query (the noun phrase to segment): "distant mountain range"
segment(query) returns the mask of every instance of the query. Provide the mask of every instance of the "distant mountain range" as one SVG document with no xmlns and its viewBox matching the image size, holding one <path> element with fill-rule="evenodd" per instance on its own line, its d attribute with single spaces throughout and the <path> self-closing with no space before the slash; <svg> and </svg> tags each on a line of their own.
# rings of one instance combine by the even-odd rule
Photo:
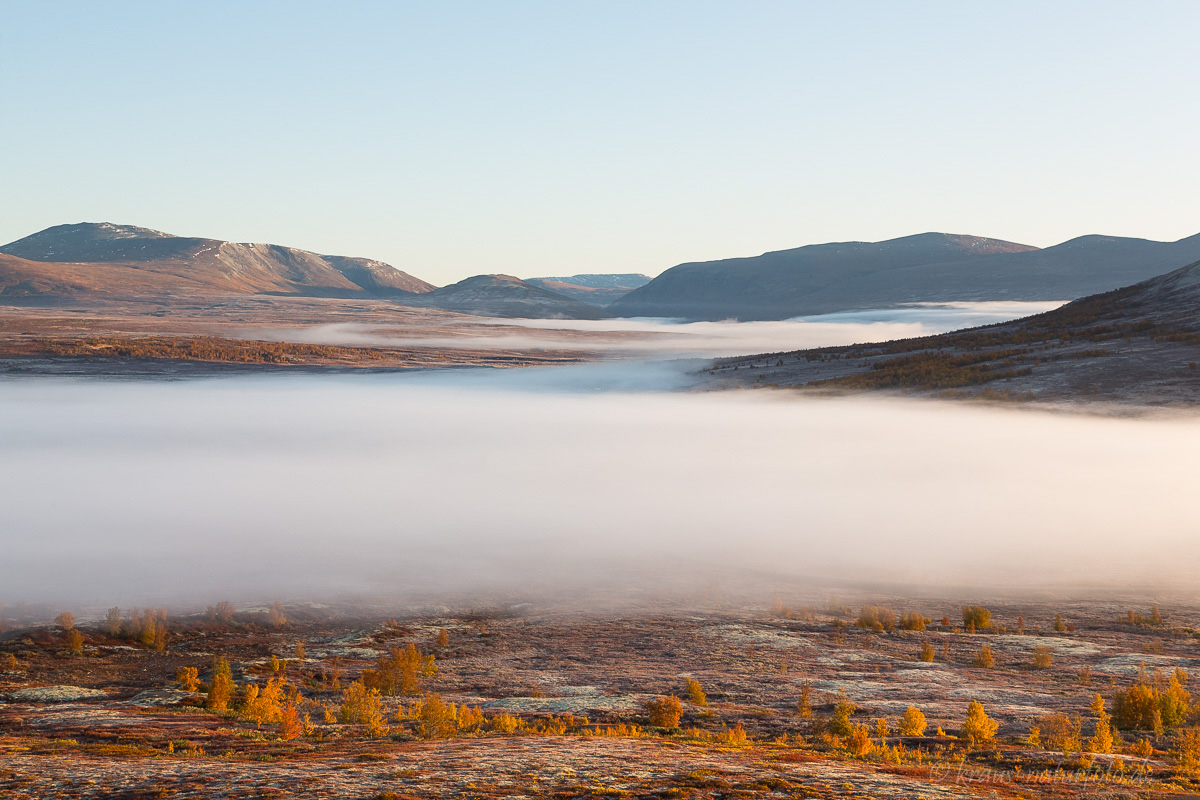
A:
<svg viewBox="0 0 1200 800">
<path fill-rule="evenodd" d="M 998 300 L 1067 300 L 1135 283 L 1200 259 L 1200 235 L 1169 243 L 1117 237 L 1086 236 L 1044 249 L 992 239 L 936 233 L 927 233 L 874 243 L 851 242 L 814 245 L 752 257 L 684 264 L 671 268 L 653 280 L 612 303 L 608 310 L 620 316 L 649 316 L 704 320 L 769 320 L 858 309 L 892 307 L 905 303 Z"/>
<path fill-rule="evenodd" d="M 613 316 L 599 308 L 508 275 L 478 275 L 422 295 L 411 297 L 404 301 L 408 305 L 424 306 L 484 316 L 512 318 L 577 319 L 601 319 Z"/>
<path fill-rule="evenodd" d="M 580 301 L 601 307 L 607 306 L 635 289 L 645 285 L 651 280 L 648 276 L 640 274 L 579 274 L 574 276 L 529 278 L 527 282 Z"/>
<path fill-rule="evenodd" d="M 512 317 L 595 319 L 610 316 L 598 308 L 508 276 L 477 276 L 441 289 L 382 262 L 364 258 L 324 255 L 279 245 L 234 243 L 204 238 L 180 237 L 150 229 L 109 223 L 84 223 L 55 226 L 0 247 L 0 303 L 71 301 L 76 302 L 108 297 L 252 294 L 389 299 L 407 305 L 445 309 L 470 314 Z"/>
<path fill-rule="evenodd" d="M 198 295 L 277 295 L 375 299 L 477 315 L 561 319 L 598 319 L 614 316 L 649 316 L 704 320 L 767 320 L 910 303 L 985 300 L 1065 300 L 1129 285 L 1200 259 L 1200 235 L 1169 243 L 1115 237 L 1087 236 L 1044 249 L 999 240 L 930 232 L 876 243 L 853 242 L 812 245 L 753 257 L 677 265 L 652 280 L 640 274 L 584 274 L 523 280 L 507 275 L 479 275 L 440 289 L 392 266 L 372 259 L 319 254 L 279 245 L 235 243 L 205 238 L 181 237 L 144 228 L 105 222 L 56 226 L 0 247 L 0 302 L 30 304 L 122 297 L 170 298 Z"/>
<path fill-rule="evenodd" d="M 1138 405 L 1195 405 L 1200 403 L 1200 266 L 1199 262 L 1133 285 L 1082 298 L 1049 312 L 1009 322 L 932 336 L 879 343 L 756 355 L 717 360 L 707 374 L 714 383 L 726 386 L 773 386 L 825 391 L 887 391 L 1000 400 L 1036 400 L 1132 403 Z"/>
</svg>

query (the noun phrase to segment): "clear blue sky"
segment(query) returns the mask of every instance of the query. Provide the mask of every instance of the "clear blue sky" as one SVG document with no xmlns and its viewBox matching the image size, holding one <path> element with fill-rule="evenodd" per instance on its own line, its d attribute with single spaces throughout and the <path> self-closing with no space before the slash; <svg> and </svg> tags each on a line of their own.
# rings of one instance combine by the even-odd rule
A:
<svg viewBox="0 0 1200 800">
<path fill-rule="evenodd" d="M 935 229 L 1046 245 L 1091 232 L 1174 240 L 1200 231 L 1200 59 L 1196 50 L 1200 2 L 652 2 L 193 2 L 0 2 L 0 242 L 64 222 L 111 221 L 222 239 L 275 242 L 323 252 L 379 258 L 438 284 L 489 271 L 529 276 L 594 271 L 658 272 L 679 262 L 759 253 L 821 241 L 880 239 Z"/>
</svg>

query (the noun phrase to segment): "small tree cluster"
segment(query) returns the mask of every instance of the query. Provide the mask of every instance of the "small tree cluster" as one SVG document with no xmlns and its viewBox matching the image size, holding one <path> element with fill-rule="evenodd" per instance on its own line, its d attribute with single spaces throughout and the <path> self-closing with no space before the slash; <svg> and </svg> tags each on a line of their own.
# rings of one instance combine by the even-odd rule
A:
<svg viewBox="0 0 1200 800">
<path fill-rule="evenodd" d="M 690 677 L 685 677 L 685 689 L 689 702 L 699 706 L 707 706 L 707 697 L 700 683 L 696 680 Z"/>
<path fill-rule="evenodd" d="M 421 678 L 436 676 L 435 656 L 431 655 L 425 656 L 410 642 L 405 649 L 394 648 L 387 654 L 378 659 L 374 668 L 363 671 L 361 680 L 366 687 L 377 690 L 384 695 L 416 695 L 421 691 Z"/>
<path fill-rule="evenodd" d="M 124 638 L 151 647 L 160 652 L 166 649 L 169 636 L 169 627 L 166 609 L 150 609 L 140 610 L 136 608 L 126 613 L 124 619 L 121 618 L 121 611 L 118 606 L 108 609 L 104 625 L 107 634 L 115 638 Z"/>
<path fill-rule="evenodd" d="M 904 630 L 917 631 L 924 631 L 930 623 L 930 619 L 917 612 L 906 612 L 900 616 L 900 628 Z"/>
<path fill-rule="evenodd" d="M 352 682 L 344 691 L 339 714 L 339 721 L 351 724 L 362 724 L 366 727 L 368 735 L 374 737 L 384 736 L 388 732 L 381 693 L 377 688 L 369 688 L 361 680 Z"/>
<path fill-rule="evenodd" d="M 991 611 L 981 606 L 973 606 L 962 607 L 962 617 L 964 628 L 974 631 L 985 630 L 991 626 Z"/>
<path fill-rule="evenodd" d="M 232 622 L 233 616 L 236 610 L 232 603 L 223 600 L 214 605 L 211 605 L 206 608 L 206 618 L 210 621 L 222 624 L 228 624 Z"/>
<path fill-rule="evenodd" d="M 856 623 L 858 627 L 877 632 L 882 632 L 894 629 L 896 620 L 894 612 L 888 608 L 880 606 L 868 606 L 864 605 L 861 609 Z"/>
<path fill-rule="evenodd" d="M 1118 728 L 1126 730 L 1133 729 L 1151 730 L 1160 736 L 1164 729 L 1182 724 L 1186 719 L 1190 705 L 1190 693 L 1184 689 L 1177 675 L 1172 675 L 1165 691 L 1145 681 L 1144 672 L 1138 683 L 1116 694 L 1113 705 L 1115 722 Z"/>
</svg>

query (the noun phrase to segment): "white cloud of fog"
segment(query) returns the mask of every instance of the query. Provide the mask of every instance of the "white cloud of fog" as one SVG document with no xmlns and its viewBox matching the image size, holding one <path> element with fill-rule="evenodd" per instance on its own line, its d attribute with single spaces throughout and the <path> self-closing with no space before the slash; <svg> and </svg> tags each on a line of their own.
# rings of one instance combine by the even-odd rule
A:
<svg viewBox="0 0 1200 800">
<path fill-rule="evenodd" d="M 517 320 L 481 318 L 460 326 L 452 335 L 427 335 L 393 326 L 341 323 L 294 329 L 251 330 L 246 336 L 327 345 L 526 350 L 561 348 L 644 357 L 720 357 L 908 338 L 1005 321 L 1057 308 L 1062 302 L 980 302 L 976 303 L 916 304 L 901 308 L 855 311 L 777 321 L 742 322 L 681 322 L 676 320 L 641 318 L 602 320 Z"/>
<path fill-rule="evenodd" d="M 929 402 L 800 399 L 780 393 L 667 393 L 643 390 L 675 386 L 681 377 L 609 366 L 603 369 L 494 371 L 359 377 L 230 379 L 166 383 L 27 380 L 0 383 L 0 485 L 5 488 L 0 510 L 0 599 L 108 604 L 210 602 L 222 597 L 312 599 L 343 591 L 474 590 L 498 585 L 602 587 L 651 562 L 677 578 L 715 569 L 766 569 L 785 575 L 953 584 L 1120 580 L 1164 585 L 1196 578 L 1198 514 L 1194 489 L 1200 420 L 1127 420 L 1008 411 Z"/>
</svg>

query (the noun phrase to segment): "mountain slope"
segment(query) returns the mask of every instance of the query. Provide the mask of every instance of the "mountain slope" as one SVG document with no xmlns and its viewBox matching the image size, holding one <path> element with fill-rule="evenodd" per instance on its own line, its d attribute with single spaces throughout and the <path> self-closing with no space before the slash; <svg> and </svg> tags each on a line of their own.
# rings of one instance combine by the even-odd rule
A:
<svg viewBox="0 0 1200 800">
<path fill-rule="evenodd" d="M 596 307 L 556 293 L 509 275 L 482 275 L 471 277 L 459 282 L 407 300 L 407 304 L 436 308 L 475 315 L 510 318 L 582 319 L 602 319 L 612 317 L 608 313 Z"/>
<path fill-rule="evenodd" d="M 649 282 L 650 277 L 639 274 L 580 274 L 571 276 L 530 278 L 526 282 L 577 300 L 601 307 L 606 306 Z"/>
<path fill-rule="evenodd" d="M 1200 261 L 1138 284 L 1082 298 L 1052 311 L 1011 322 L 933 336 L 873 344 L 767 354 L 719 360 L 707 374 L 718 385 L 769 385 L 837 391 L 896 391 L 1012 399 L 1131 402 L 1143 405 L 1200 405 L 1200 266 Z"/>
<path fill-rule="evenodd" d="M 996 240 L 932 233 L 875 243 L 846 243 L 810 246 L 754 257 L 676 266 L 612 304 L 610 311 L 623 316 L 669 316 L 693 319 L 773 319 L 909 303 L 999 299 L 1016 300 L 1067 299 L 1134 283 L 1200 259 L 1200 235 L 1170 243 L 1113 237 L 1085 236 L 1044 250 Z"/>
<path fill-rule="evenodd" d="M 142 292 L 233 293 L 261 293 L 343 297 L 357 296 L 400 297 L 432 291 L 433 286 L 386 264 L 368 259 L 322 255 L 280 245 L 234 243 L 204 238 L 180 237 L 144 228 L 106 223 L 84 223 L 55 226 L 1 247 L 0 253 L 43 264 L 40 279 L 30 282 L 29 267 L 0 268 L 0 292 L 12 294 L 15 284 L 52 287 L 45 292 L 88 293 L 117 295 Z"/>
</svg>

